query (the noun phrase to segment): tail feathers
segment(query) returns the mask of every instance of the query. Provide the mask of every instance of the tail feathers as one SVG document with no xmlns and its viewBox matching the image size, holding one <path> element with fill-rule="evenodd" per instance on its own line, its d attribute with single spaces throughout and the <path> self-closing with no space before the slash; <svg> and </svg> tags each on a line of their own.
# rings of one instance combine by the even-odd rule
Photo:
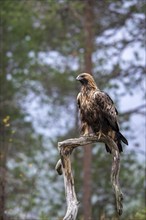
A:
<svg viewBox="0 0 146 220">
<path fill-rule="evenodd" d="M 128 142 L 126 138 L 119 132 L 117 134 L 117 139 L 120 139 L 121 141 L 127 145 L 128 145 Z"/>
<path fill-rule="evenodd" d="M 111 154 L 111 151 L 107 144 L 105 144 L 106 151 Z"/>
<path fill-rule="evenodd" d="M 122 145 L 120 140 L 118 140 L 117 143 L 118 148 L 120 153 L 124 151 L 123 150 Z"/>
<path fill-rule="evenodd" d="M 127 145 L 128 145 L 128 142 L 126 138 L 119 132 L 117 132 L 115 136 L 117 137 L 113 138 L 117 145 L 120 153 L 124 151 L 123 150 L 122 146 L 121 141 Z M 106 151 L 109 153 L 111 153 L 111 150 L 109 146 L 105 144 Z"/>
<path fill-rule="evenodd" d="M 121 141 L 119 140 L 117 141 L 116 142 L 120 153 L 123 152 L 123 147 L 122 149 Z M 105 145 L 106 151 L 111 154 L 111 149 L 110 148 L 106 143 Z"/>
</svg>

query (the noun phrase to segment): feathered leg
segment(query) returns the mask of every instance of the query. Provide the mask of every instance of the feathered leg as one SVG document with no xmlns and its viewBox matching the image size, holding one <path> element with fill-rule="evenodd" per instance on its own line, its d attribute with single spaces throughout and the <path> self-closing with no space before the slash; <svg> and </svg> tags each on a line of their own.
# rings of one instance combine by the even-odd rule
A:
<svg viewBox="0 0 146 220">
<path fill-rule="evenodd" d="M 102 127 L 103 126 L 99 125 L 99 131 L 97 132 L 98 140 L 101 138 L 102 132 Z"/>
<path fill-rule="evenodd" d="M 100 139 L 102 134 L 101 128 L 98 133 L 98 139 Z"/>
<path fill-rule="evenodd" d="M 94 134 L 91 133 L 91 129 L 89 125 L 85 122 L 83 124 L 82 122 L 81 129 L 81 135 L 84 136 L 91 136 Z"/>
</svg>

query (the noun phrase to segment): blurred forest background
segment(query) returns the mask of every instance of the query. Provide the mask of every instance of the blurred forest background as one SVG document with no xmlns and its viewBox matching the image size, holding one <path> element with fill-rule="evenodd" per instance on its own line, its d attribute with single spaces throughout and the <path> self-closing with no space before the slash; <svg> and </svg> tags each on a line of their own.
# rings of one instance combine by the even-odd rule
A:
<svg viewBox="0 0 146 220">
<path fill-rule="evenodd" d="M 145 77 L 146 73 L 145 68 L 145 5 L 143 0 L 72 0 L 0 0 L 0 17 L 1 21 L 0 36 L 0 51 L 1 55 L 0 66 L 0 168 L 0 220 L 10 219 L 53 220 L 61 219 L 66 212 L 63 177 L 56 174 L 55 166 L 59 156 L 56 142 L 72 137 L 79 136 L 77 107 L 76 102 L 76 97 L 80 87 L 75 78 L 79 73 L 91 71 L 94 76 L 98 86 L 109 94 L 116 103 L 119 112 L 120 128 L 129 141 L 129 146 L 124 147 L 124 151 L 121 155 L 121 164 L 120 181 L 124 197 L 124 213 L 120 220 L 145 220 L 145 190 L 146 184 L 144 183 L 145 149 Z M 95 219 L 115 219 L 115 201 L 110 181 L 111 155 L 107 154 L 102 145 L 98 143 L 91 148 L 92 154 L 89 164 L 85 164 L 83 148 L 79 148 L 72 154 L 72 163 L 74 172 L 76 192 L 79 200 L 81 202 L 77 219 L 87 219 L 87 215 Z M 85 192 L 87 192 L 89 201 L 85 201 L 86 197 Z M 85 185 L 86 179 L 89 186 Z M 88 165 L 89 170 L 85 169 Z"/>
</svg>

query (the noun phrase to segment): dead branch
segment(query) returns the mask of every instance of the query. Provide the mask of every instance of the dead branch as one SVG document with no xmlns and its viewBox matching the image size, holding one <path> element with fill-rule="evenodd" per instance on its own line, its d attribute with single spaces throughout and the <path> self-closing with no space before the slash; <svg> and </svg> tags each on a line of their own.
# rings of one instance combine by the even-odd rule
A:
<svg viewBox="0 0 146 220">
<path fill-rule="evenodd" d="M 145 114 L 145 111 L 146 105 L 144 104 L 141 105 L 136 107 L 132 109 L 126 111 L 120 114 L 121 116 L 130 115 L 134 113 L 139 114 L 143 114 L 141 115 Z M 143 110 L 143 112 L 140 111 Z"/>
<path fill-rule="evenodd" d="M 77 215 L 79 202 L 78 203 L 77 199 L 74 186 L 74 179 L 72 174 L 70 156 L 74 148 L 78 147 L 79 146 L 84 146 L 93 143 L 98 142 L 102 142 L 106 144 L 110 147 L 112 154 L 113 159 L 112 161 L 111 176 L 111 180 L 115 195 L 116 200 L 117 212 L 119 216 L 120 214 L 121 216 L 123 207 L 122 203 L 123 199 L 123 195 L 120 188 L 119 181 L 120 160 L 120 156 L 118 148 L 115 142 L 109 137 L 102 134 L 100 138 L 99 139 L 97 134 L 97 136 L 83 136 L 78 138 L 68 139 L 58 143 L 58 147 L 60 154 L 61 158 L 57 163 L 55 168 L 60 176 L 62 173 L 64 177 L 65 192 L 66 194 L 67 207 L 67 211 L 65 216 L 63 220 L 75 220 Z"/>
</svg>

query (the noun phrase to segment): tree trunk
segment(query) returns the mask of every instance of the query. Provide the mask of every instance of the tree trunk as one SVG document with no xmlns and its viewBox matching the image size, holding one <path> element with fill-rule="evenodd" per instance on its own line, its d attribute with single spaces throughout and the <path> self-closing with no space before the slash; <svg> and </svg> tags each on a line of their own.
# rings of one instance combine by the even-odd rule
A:
<svg viewBox="0 0 146 220">
<path fill-rule="evenodd" d="M 7 145 L 5 141 L 5 137 L 4 132 L 0 133 L 3 134 L 1 138 L 3 139 L 1 141 L 0 139 L 1 144 L 0 142 L 0 220 L 4 220 L 6 219 L 5 212 L 6 195 L 6 189 L 5 191 L 6 187 L 6 165 L 7 149 Z M 1 130 L 2 132 L 2 129 Z"/>
<path fill-rule="evenodd" d="M 92 149 L 91 145 L 87 145 L 84 149 L 83 164 L 83 212 L 84 220 L 88 220 L 92 218 L 92 214 L 91 197 L 91 169 L 92 153 Z M 84 31 L 85 35 L 84 44 L 85 49 L 84 60 L 85 63 L 84 68 L 85 68 L 85 72 L 92 74 L 92 63 L 93 43 L 93 4 L 94 0 L 86 0 L 85 2 L 85 6 L 84 11 L 85 9 L 84 18 Z"/>
<path fill-rule="evenodd" d="M 5 170 L 0 164 L 0 220 L 5 220 L 5 185 L 6 181 L 5 174 Z"/>
</svg>

